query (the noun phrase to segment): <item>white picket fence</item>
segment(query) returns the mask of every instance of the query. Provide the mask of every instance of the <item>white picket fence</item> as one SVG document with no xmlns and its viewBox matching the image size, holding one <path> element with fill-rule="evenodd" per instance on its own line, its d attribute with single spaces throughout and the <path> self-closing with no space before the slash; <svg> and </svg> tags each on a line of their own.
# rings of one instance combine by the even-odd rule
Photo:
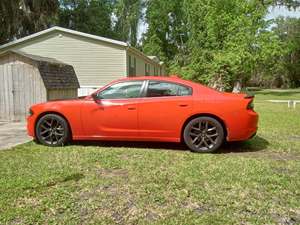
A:
<svg viewBox="0 0 300 225">
<path fill-rule="evenodd" d="M 295 110 L 297 103 L 300 103 L 300 100 L 267 100 L 268 102 L 277 103 L 287 103 L 288 107 L 289 108 L 293 107 Z"/>
</svg>

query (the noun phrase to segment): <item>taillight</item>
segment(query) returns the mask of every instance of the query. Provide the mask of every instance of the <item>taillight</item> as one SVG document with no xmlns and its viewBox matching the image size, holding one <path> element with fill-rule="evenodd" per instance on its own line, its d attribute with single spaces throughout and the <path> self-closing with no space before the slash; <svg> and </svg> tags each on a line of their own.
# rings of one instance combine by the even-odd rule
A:
<svg viewBox="0 0 300 225">
<path fill-rule="evenodd" d="M 254 110 L 254 103 L 253 99 L 248 103 L 247 108 L 249 110 Z"/>
</svg>

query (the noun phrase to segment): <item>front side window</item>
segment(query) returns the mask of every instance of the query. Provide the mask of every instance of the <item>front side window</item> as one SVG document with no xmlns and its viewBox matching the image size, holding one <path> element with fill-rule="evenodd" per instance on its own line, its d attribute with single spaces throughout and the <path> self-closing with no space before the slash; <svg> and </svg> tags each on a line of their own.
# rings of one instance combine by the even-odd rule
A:
<svg viewBox="0 0 300 225">
<path fill-rule="evenodd" d="M 150 81 L 148 85 L 147 93 L 147 97 L 157 97 L 176 96 L 187 96 L 192 95 L 192 88 L 182 85 L 169 82 L 155 81 Z"/>
<path fill-rule="evenodd" d="M 110 86 L 104 90 L 98 93 L 98 98 L 101 99 L 121 99 L 132 98 L 136 98 L 140 97 L 141 90 L 143 82 L 144 81 L 130 81 L 128 82 L 123 82 L 114 84 Z"/>
</svg>

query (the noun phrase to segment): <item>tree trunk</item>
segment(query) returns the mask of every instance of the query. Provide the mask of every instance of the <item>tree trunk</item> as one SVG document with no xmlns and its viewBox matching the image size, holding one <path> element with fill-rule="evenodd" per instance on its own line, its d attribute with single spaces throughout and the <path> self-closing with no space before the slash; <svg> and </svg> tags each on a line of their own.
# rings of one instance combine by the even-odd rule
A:
<svg viewBox="0 0 300 225">
<path fill-rule="evenodd" d="M 234 82 L 234 83 L 233 91 L 231 92 L 236 93 L 240 93 L 242 89 L 242 84 L 241 80 L 238 80 Z"/>
</svg>

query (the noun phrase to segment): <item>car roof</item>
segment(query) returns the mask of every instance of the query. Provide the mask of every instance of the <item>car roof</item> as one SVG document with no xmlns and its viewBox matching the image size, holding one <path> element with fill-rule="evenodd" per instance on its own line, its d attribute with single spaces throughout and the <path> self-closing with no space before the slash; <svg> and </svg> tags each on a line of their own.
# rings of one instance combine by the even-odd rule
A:
<svg viewBox="0 0 300 225">
<path fill-rule="evenodd" d="M 161 81 L 172 82 L 188 86 L 194 89 L 201 89 L 201 93 L 214 94 L 221 94 L 221 92 L 219 92 L 211 88 L 205 86 L 199 83 L 194 82 L 189 80 L 185 80 L 175 75 L 171 75 L 169 76 L 139 76 L 122 78 L 111 82 L 100 89 L 101 90 L 102 90 L 111 85 L 117 83 L 126 81 L 141 80 L 157 80 Z"/>
<path fill-rule="evenodd" d="M 175 82 L 183 84 L 191 85 L 195 85 L 197 84 L 191 81 L 185 80 L 173 75 L 174 76 L 142 76 L 130 77 L 119 79 L 118 82 L 121 81 L 139 80 L 159 80 L 164 81 Z"/>
</svg>

